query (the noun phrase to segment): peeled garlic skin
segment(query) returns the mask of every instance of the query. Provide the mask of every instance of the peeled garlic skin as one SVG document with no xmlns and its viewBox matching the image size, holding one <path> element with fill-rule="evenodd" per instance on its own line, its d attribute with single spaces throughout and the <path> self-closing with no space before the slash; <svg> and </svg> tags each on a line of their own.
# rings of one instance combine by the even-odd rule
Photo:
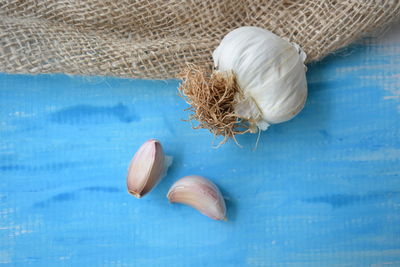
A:
<svg viewBox="0 0 400 267">
<path fill-rule="evenodd" d="M 164 173 L 165 169 L 165 163 L 164 165 L 165 157 L 164 152 L 160 142 L 155 139 L 150 139 L 143 144 L 135 154 L 130 164 L 128 171 L 127 180 L 127 184 L 128 192 L 138 198 L 142 197 L 150 191 L 161 179 Z"/>
<path fill-rule="evenodd" d="M 283 122 L 291 119 L 301 111 L 305 103 L 307 95 L 306 68 L 304 64 L 305 55 L 298 46 L 287 41 L 267 30 L 261 28 L 248 26 L 235 29 L 226 35 L 213 53 L 214 65 L 220 71 L 228 71 L 232 70 L 235 74 L 239 86 L 243 91 L 247 100 L 252 99 L 256 105 L 249 105 L 245 101 L 234 111 L 243 117 L 251 117 L 256 113 L 260 114 L 264 123 L 270 124 Z"/>
<path fill-rule="evenodd" d="M 203 177 L 195 175 L 189 175 L 191 176 L 186 176 L 180 179 L 172 185 L 167 195 L 168 198 L 171 203 L 179 203 L 188 205 L 196 209 L 204 215 L 216 220 L 226 220 L 226 209 L 225 202 L 221 193 L 215 184 Z"/>
</svg>

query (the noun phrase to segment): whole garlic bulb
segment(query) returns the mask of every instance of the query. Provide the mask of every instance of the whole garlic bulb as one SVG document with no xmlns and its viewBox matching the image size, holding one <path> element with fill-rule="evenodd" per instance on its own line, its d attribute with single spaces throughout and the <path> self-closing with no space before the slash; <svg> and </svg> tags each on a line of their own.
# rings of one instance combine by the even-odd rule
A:
<svg viewBox="0 0 400 267">
<path fill-rule="evenodd" d="M 299 113 L 303 107 L 305 103 L 307 95 L 306 68 L 304 61 L 306 56 L 299 46 L 279 37 L 271 32 L 262 28 L 245 26 L 234 30 L 227 34 L 213 53 L 214 64 L 218 71 L 222 72 L 229 71 L 233 71 L 236 77 L 237 82 L 242 92 L 242 96 L 237 95 L 237 103 L 234 108 L 235 113 L 241 117 L 255 123 L 258 128 L 262 130 L 266 130 L 270 124 L 279 123 L 289 120 Z"/>
</svg>

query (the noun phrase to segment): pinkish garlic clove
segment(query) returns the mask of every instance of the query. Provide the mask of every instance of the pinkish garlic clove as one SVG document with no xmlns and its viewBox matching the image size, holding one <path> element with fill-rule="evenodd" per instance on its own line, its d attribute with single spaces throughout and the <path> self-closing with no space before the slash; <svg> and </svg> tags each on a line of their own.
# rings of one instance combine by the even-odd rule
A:
<svg viewBox="0 0 400 267">
<path fill-rule="evenodd" d="M 191 176 L 186 176 L 180 179 L 172 185 L 167 195 L 167 197 L 171 203 L 179 203 L 188 205 L 196 209 L 204 215 L 216 220 L 226 220 L 226 209 L 225 202 L 221 193 L 217 186 L 215 184 L 203 177 L 195 175 L 189 175 Z"/>
<path fill-rule="evenodd" d="M 165 174 L 173 158 L 164 155 L 164 152 L 161 143 L 155 139 L 150 139 L 143 144 L 135 154 L 129 166 L 127 178 L 127 184 L 128 192 L 138 198 L 142 197 L 154 188 Z"/>
</svg>

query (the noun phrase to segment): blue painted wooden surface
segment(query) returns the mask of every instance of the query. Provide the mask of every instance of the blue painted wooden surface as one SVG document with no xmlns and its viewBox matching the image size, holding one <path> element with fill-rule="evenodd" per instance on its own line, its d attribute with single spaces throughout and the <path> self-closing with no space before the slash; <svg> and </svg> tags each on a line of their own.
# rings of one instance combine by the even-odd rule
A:
<svg viewBox="0 0 400 267">
<path fill-rule="evenodd" d="M 72 77 L 61 75 L 0 75 L 0 264 L 15 266 L 287 266 L 400 266 L 400 91 L 400 43 L 396 40 L 387 42 L 374 40 L 353 46 L 308 68 L 309 98 L 303 112 L 291 122 L 273 126 L 262 135 L 257 150 L 252 151 L 257 136 L 247 135 L 238 139 L 245 148 L 239 148 L 232 142 L 217 150 L 211 148 L 212 137 L 206 130 L 192 130 L 189 124 L 180 120 L 188 115 L 182 110 L 187 107 L 177 94 L 178 81 L 148 81 L 105 78 Z M 129 161 L 138 147 L 149 138 L 160 138 L 168 154 L 175 158 L 168 175 L 155 190 L 140 201 L 126 193 L 125 178 Z M 179 178 L 189 174 L 199 174 L 208 177 L 218 184 L 227 200 L 229 222 L 214 222 L 186 206 L 169 204 L 165 196 L 170 185 Z"/>
</svg>

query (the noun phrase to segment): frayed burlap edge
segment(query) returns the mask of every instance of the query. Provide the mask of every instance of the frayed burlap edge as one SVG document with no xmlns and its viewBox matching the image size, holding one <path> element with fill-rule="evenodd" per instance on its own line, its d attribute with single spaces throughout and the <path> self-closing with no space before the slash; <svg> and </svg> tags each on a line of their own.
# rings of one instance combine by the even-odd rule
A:
<svg viewBox="0 0 400 267">
<path fill-rule="evenodd" d="M 0 2 L 0 72 L 15 73 L 62 73 L 78 75 L 101 75 L 134 78 L 144 78 L 159 79 L 174 78 L 186 63 L 207 64 L 211 59 L 212 52 L 224 36 L 232 30 L 242 26 L 255 26 L 263 28 L 300 45 L 307 55 L 307 62 L 317 61 L 336 50 L 376 30 L 381 31 L 389 24 L 398 22 L 400 18 L 400 0 L 342 0 L 338 1 L 262 0 L 202 0 L 161 1 L 135 0 L 107 1 L 101 0 L 82 1 L 60 0 L 5 0 Z"/>
<path fill-rule="evenodd" d="M 179 88 L 181 95 L 190 106 L 187 110 L 193 112 L 189 117 L 190 122 L 194 120 L 199 124 L 196 125 L 192 124 L 193 129 L 208 129 L 215 137 L 222 135 L 223 139 L 218 145 L 224 144 L 231 138 L 238 144 L 235 136 L 239 134 L 243 134 L 251 131 L 252 127 L 252 123 L 236 115 L 234 111 L 234 107 L 238 99 L 238 94 L 241 96 L 242 92 L 236 81 L 234 72 L 223 73 L 200 67 L 194 64 L 188 64 L 181 72 L 178 77 L 183 80 Z"/>
</svg>

